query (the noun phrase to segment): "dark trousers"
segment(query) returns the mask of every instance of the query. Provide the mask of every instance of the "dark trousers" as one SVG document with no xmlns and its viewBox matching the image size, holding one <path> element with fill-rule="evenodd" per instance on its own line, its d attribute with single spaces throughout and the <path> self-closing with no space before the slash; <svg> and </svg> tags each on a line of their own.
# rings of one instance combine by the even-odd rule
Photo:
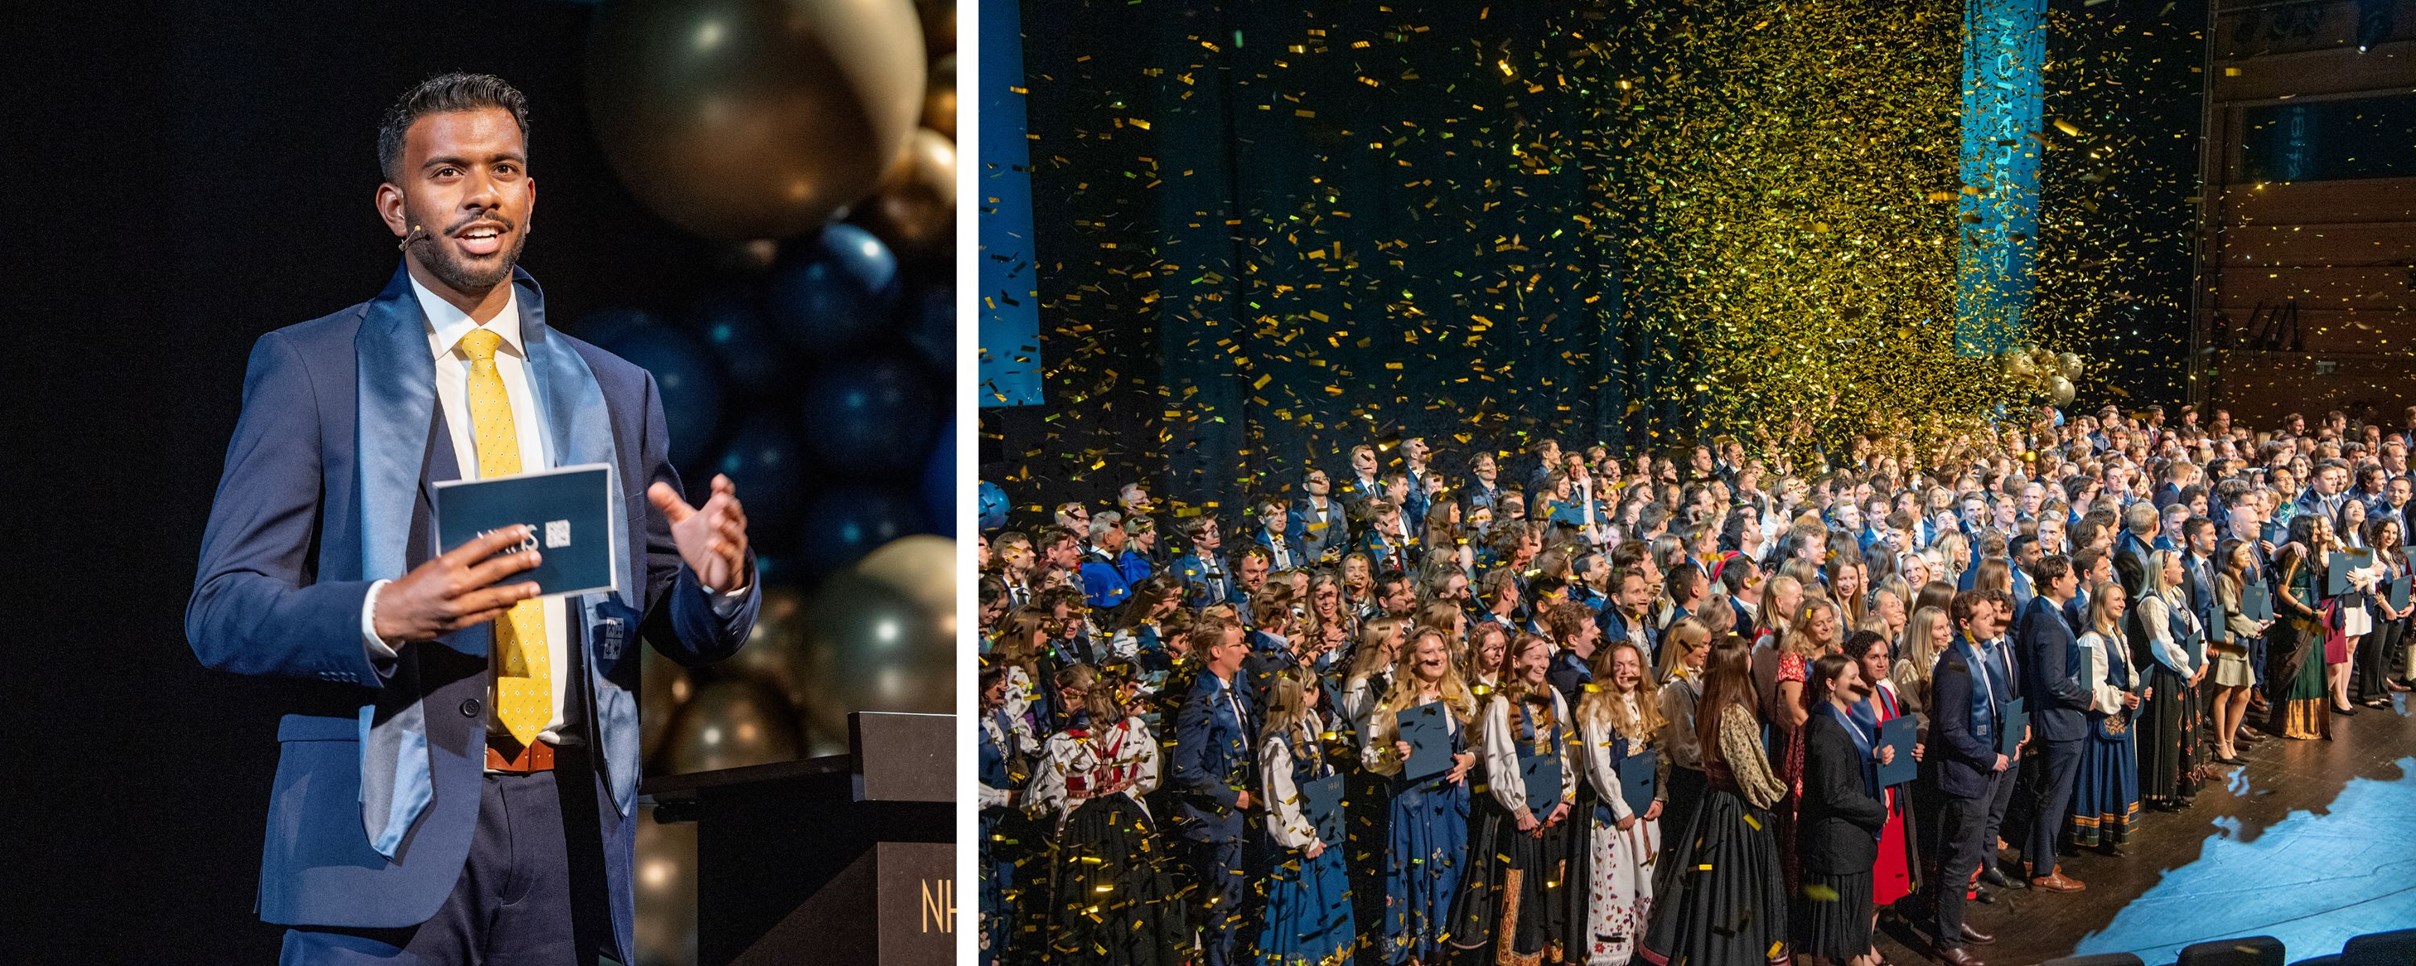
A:
<svg viewBox="0 0 2416 966">
<path fill-rule="evenodd" d="M 2377 622 L 2374 630 L 2363 636 L 2354 655 L 2355 664 L 2352 685 L 2353 698 L 2364 700 L 2388 696 L 2384 682 L 2395 673 L 2397 662 L 2391 660 L 2400 652 L 2406 627 L 2403 621 Z"/>
<path fill-rule="evenodd" d="M 1242 840 L 1220 841 L 1192 841 L 1188 842 L 1194 880 L 1199 883 L 1201 938 L 1204 966 L 1238 966 L 1246 961 L 1239 943 L 1244 930 L 1258 925 L 1244 907 L 1252 880 L 1245 870 L 1245 848 Z"/>
<path fill-rule="evenodd" d="M 553 771 L 486 775 L 471 849 L 454 889 L 428 921 L 406 929 L 288 929 L 279 961 L 285 966 L 436 964 L 481 964 L 485 966 L 557 966 L 581 961 L 573 923 L 573 889 L 564 829 L 562 797 Z"/>
<path fill-rule="evenodd" d="M 2035 779 L 2038 794 L 2034 822 L 2023 849 L 2023 857 L 2030 867 L 2031 877 L 2044 877 L 2055 872 L 2058 840 L 2062 826 L 2068 816 L 2085 738 L 2066 741 L 2044 741 L 2037 757 L 2040 770 Z"/>
<path fill-rule="evenodd" d="M 1994 843 L 2003 836 L 2004 822 L 2018 787 L 2023 762 L 2019 756 L 2009 758 L 2007 769 L 1995 774 L 1990 793 L 1983 847 L 1987 865 L 1993 865 L 1996 850 Z"/>
<path fill-rule="evenodd" d="M 1965 891 L 1964 885 L 1976 871 L 1985 852 L 1993 843 L 1986 838 L 1990 798 L 1964 798 L 1945 795 L 1941 812 L 1942 824 L 1940 840 L 1944 847 L 1941 859 L 1939 887 L 1932 890 L 1935 915 L 1934 935 L 1938 948 L 1961 947 Z"/>
</svg>

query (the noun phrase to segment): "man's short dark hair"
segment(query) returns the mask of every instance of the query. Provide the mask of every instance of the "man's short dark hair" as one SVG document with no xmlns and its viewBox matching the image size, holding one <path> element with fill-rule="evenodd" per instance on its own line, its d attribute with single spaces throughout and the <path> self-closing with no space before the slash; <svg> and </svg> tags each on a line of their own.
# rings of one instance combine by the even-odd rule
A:
<svg viewBox="0 0 2416 966">
<path fill-rule="evenodd" d="M 401 183 L 398 169 L 408 128 L 419 118 L 432 114 L 499 108 L 512 114 L 525 145 L 529 141 L 530 128 L 524 95 L 509 84 L 494 75 L 453 72 L 429 78 L 402 94 L 383 116 L 378 129 L 377 148 L 380 173 L 390 183 Z"/>
</svg>

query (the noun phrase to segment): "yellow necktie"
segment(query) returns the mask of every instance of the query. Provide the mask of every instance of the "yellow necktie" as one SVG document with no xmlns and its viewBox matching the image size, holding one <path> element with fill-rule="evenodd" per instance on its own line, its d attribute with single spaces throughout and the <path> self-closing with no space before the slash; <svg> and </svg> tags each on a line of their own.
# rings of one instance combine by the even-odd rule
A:
<svg viewBox="0 0 2416 966">
<path fill-rule="evenodd" d="M 536 599 L 516 603 L 494 626 L 493 670 L 495 712 L 507 731 L 524 747 L 531 745 L 552 716 L 550 665 L 542 604 Z M 481 327 L 466 334 L 459 344 L 471 363 L 467 383 L 467 396 L 480 479 L 517 474 L 523 470 L 512 407 L 494 358 L 502 337 Z"/>
</svg>

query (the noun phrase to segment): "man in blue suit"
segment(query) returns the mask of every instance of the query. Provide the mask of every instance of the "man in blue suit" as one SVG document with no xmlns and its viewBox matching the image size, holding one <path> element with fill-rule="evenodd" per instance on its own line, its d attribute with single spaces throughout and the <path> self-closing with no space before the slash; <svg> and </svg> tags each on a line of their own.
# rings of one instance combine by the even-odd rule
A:
<svg viewBox="0 0 2416 966">
<path fill-rule="evenodd" d="M 299 679 L 277 734 L 283 749 L 269 807 L 257 909 L 264 920 L 286 926 L 283 963 L 595 962 L 599 953 L 629 962 L 634 905 L 630 888 L 639 757 L 639 636 L 686 665 L 727 657 L 745 640 L 758 608 L 743 511 L 727 478 L 716 478 L 702 508 L 685 504 L 667 455 L 665 414 L 647 372 L 550 328 L 536 282 L 514 266 L 533 211 L 523 96 L 493 76 L 447 74 L 406 92 L 380 125 L 378 210 L 404 249 L 403 265 L 374 300 L 261 337 L 250 358 L 241 410 L 207 528 L 185 630 L 203 665 L 233 673 Z M 586 463 L 608 464 L 617 483 L 609 537 L 625 570 L 610 591 L 537 600 L 535 584 L 513 581 L 539 554 L 491 555 L 527 536 L 518 526 L 451 548 L 435 544 L 433 483 Z"/>
<path fill-rule="evenodd" d="M 1939 657 L 1932 676 L 1932 736 L 1929 743 L 1943 800 L 1941 834 L 1941 887 L 1934 889 L 1934 939 L 1937 957 L 1951 966 L 1979 966 L 1979 960 L 1962 947 L 1993 942 L 1993 936 L 1975 930 L 1963 921 L 1964 886 L 1987 853 L 1988 811 L 1998 778 L 2012 763 L 1999 749 L 1999 735 L 2005 724 L 1990 661 L 1984 659 L 1980 643 L 1997 633 L 1995 608 L 1974 591 L 1957 592 L 1948 608 L 1957 633 L 1954 643 Z"/>
<path fill-rule="evenodd" d="M 2036 583 L 2042 589 L 2023 619 L 2018 642 L 2021 666 L 2027 677 L 2024 688 L 2033 734 L 2042 744 L 2036 761 L 2042 772 L 2034 779 L 2038 795 L 2028 840 L 2022 850 L 2033 888 L 2062 892 L 2082 891 L 2085 885 L 2060 873 L 2056 859 L 2057 841 L 2069 811 L 2088 726 L 2086 714 L 2092 692 L 2080 679 L 2073 627 L 2062 618 L 2063 607 L 2077 591 L 2078 580 L 2068 559 L 2059 555 L 2042 558 L 2035 568 Z"/>
<path fill-rule="evenodd" d="M 1176 716 L 1172 779 L 1176 802 L 1174 826 L 1189 844 L 1194 877 L 1200 886 L 1203 961 L 1210 966 L 1227 966 L 1248 961 L 1238 941 L 1248 923 L 1242 908 L 1252 877 L 1246 871 L 1247 812 L 1254 808 L 1252 736 L 1256 734 L 1254 709 L 1239 674 L 1249 651 L 1242 626 L 1211 610 L 1193 626 L 1192 640 L 1204 642 L 1201 671 Z"/>
</svg>

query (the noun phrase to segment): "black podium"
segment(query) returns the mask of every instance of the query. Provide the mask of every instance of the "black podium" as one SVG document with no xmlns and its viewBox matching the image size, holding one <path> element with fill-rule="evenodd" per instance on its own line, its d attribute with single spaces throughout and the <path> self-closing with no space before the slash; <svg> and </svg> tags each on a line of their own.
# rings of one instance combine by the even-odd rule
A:
<svg viewBox="0 0 2416 966">
<path fill-rule="evenodd" d="M 698 821 L 698 954 L 702 965 L 841 961 L 892 966 L 953 963 L 955 946 L 954 844 L 955 716 L 860 712 L 850 717 L 850 754 L 652 779 L 640 791 L 657 805 L 657 821 Z"/>
</svg>

